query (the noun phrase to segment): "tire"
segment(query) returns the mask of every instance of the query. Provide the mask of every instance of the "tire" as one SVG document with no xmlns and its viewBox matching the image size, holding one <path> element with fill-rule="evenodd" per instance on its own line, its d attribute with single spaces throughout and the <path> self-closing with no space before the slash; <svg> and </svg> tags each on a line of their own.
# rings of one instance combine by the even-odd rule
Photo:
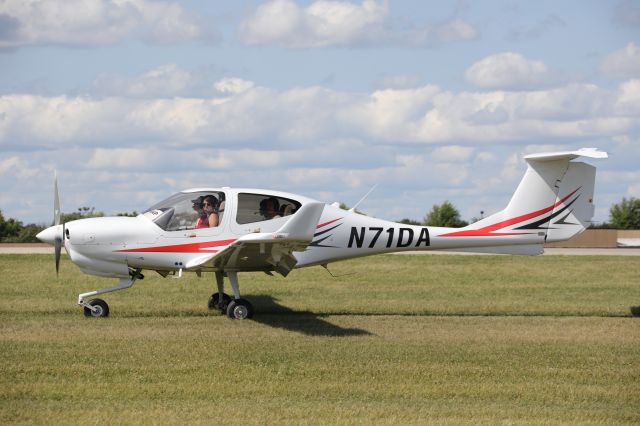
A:
<svg viewBox="0 0 640 426">
<path fill-rule="evenodd" d="M 254 309 L 250 302 L 244 299 L 233 299 L 227 307 L 227 316 L 232 319 L 239 319 L 237 320 L 249 319 L 253 317 Z"/>
<path fill-rule="evenodd" d="M 109 309 L 108 305 L 104 300 L 100 299 L 94 299 L 89 302 L 89 305 L 94 306 L 98 308 L 96 312 L 95 312 L 85 306 L 84 310 L 84 315 L 88 317 L 108 317 L 109 313 Z"/>
<path fill-rule="evenodd" d="M 220 293 L 213 293 L 210 297 L 208 301 L 208 309 L 213 310 L 218 310 L 224 313 L 232 299 L 228 294 L 222 292 L 222 300 L 220 300 Z"/>
</svg>

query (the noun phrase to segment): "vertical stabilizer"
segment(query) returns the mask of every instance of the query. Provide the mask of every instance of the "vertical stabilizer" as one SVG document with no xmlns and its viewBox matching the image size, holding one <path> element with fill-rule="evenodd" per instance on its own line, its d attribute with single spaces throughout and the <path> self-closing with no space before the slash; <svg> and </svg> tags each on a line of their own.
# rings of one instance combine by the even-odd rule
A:
<svg viewBox="0 0 640 426">
<path fill-rule="evenodd" d="M 593 198 L 595 178 L 595 167 L 584 163 L 570 161 L 581 156 L 593 158 L 607 158 L 607 154 L 592 148 L 585 148 L 575 151 L 561 152 L 529 155 L 524 157 L 528 164 L 527 170 L 519 185 L 506 208 L 499 212 L 469 226 L 456 234 L 482 236 L 512 236 L 534 234 L 548 241 L 556 241 L 567 240 L 580 233 L 590 225 L 594 212 Z"/>
</svg>

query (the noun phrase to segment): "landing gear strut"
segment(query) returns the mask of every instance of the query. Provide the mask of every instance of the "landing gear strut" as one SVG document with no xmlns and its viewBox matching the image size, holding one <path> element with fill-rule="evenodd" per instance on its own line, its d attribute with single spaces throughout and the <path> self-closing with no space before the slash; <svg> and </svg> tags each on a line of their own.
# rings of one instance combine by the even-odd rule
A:
<svg viewBox="0 0 640 426">
<path fill-rule="evenodd" d="M 208 302 L 209 309 L 217 309 L 222 312 L 226 312 L 227 316 L 233 319 L 248 319 L 253 317 L 254 310 L 252 305 L 248 300 L 241 298 L 236 271 L 227 271 L 226 273 L 231 284 L 234 295 L 233 299 L 228 295 L 224 293 L 224 272 L 215 272 L 218 292 L 211 295 Z"/>
<path fill-rule="evenodd" d="M 116 291 L 131 287 L 137 279 L 143 279 L 144 277 L 140 268 L 130 273 L 130 278 L 120 278 L 120 283 L 116 286 L 85 293 L 79 295 L 78 300 L 78 304 L 84 307 L 84 315 L 88 317 L 107 317 L 109 314 L 109 309 L 108 305 L 104 300 L 97 298 L 86 302 L 84 298 Z"/>
<path fill-rule="evenodd" d="M 216 309 L 223 313 L 226 313 L 227 305 L 231 302 L 231 298 L 228 294 L 224 293 L 224 277 L 222 272 L 216 272 L 215 274 L 218 292 L 211 295 L 208 301 L 208 308 L 212 310 Z"/>
</svg>

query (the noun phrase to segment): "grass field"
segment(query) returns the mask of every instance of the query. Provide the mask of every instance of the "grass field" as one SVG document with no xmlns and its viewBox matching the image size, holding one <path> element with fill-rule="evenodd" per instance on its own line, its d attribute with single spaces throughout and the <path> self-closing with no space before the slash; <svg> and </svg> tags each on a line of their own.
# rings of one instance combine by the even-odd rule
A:
<svg viewBox="0 0 640 426">
<path fill-rule="evenodd" d="M 331 265 L 335 279 L 320 267 L 296 270 L 287 279 L 259 274 L 240 274 L 242 293 L 256 306 L 256 319 L 236 322 L 206 309 L 206 300 L 215 287 L 213 275 L 164 280 L 151 272 L 131 289 L 105 296 L 112 310 L 109 319 L 85 318 L 75 303 L 78 293 L 112 285 L 113 280 L 85 276 L 63 256 L 60 277 L 56 279 L 51 255 L 0 255 L 0 423 L 269 424 L 639 424 L 640 420 L 640 318 L 630 318 L 629 308 L 640 304 L 640 257 L 378 256 Z"/>
</svg>

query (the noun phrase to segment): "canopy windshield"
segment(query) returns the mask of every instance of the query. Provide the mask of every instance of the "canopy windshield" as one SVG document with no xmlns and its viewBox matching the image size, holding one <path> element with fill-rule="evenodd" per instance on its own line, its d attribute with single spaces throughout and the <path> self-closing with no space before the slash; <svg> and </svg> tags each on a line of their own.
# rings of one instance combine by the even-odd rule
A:
<svg viewBox="0 0 640 426">
<path fill-rule="evenodd" d="M 207 213 L 219 215 L 224 211 L 225 197 L 224 192 L 212 191 L 200 191 L 202 192 L 178 193 L 152 206 L 142 214 L 152 221 L 158 226 L 164 230 L 169 231 L 177 231 L 208 227 Z M 203 205 L 210 205 L 209 210 L 203 209 Z"/>
</svg>

